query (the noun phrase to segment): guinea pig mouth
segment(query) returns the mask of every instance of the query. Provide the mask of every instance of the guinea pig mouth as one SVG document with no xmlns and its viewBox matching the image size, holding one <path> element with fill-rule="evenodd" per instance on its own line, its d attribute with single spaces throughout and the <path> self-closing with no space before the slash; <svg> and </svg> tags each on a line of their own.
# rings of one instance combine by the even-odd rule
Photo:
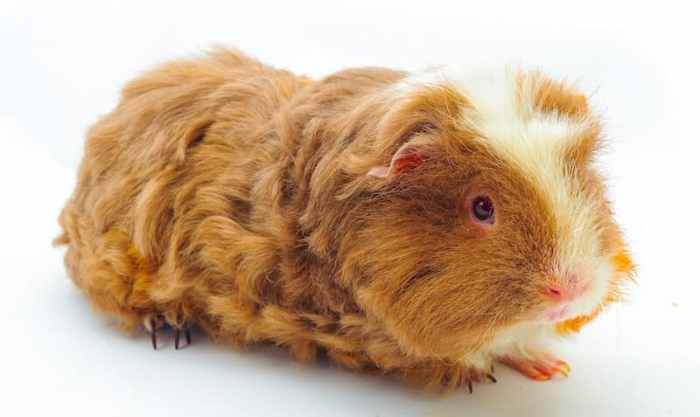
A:
<svg viewBox="0 0 700 417">
<path fill-rule="evenodd" d="M 541 317 L 544 321 L 551 322 L 556 322 L 565 320 L 569 318 L 570 312 L 570 304 L 565 304 L 546 309 Z"/>
<path fill-rule="evenodd" d="M 564 321 L 583 315 L 589 314 L 601 305 L 604 296 L 600 296 L 594 291 L 586 291 L 578 297 L 572 299 L 550 304 L 538 312 L 536 320 L 541 322 L 552 323 Z"/>
</svg>

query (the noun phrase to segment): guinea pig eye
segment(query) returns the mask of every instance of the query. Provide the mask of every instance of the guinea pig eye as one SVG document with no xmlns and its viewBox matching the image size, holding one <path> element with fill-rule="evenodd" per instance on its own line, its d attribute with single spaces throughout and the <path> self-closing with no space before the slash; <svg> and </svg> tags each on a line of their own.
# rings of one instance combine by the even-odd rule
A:
<svg viewBox="0 0 700 417">
<path fill-rule="evenodd" d="M 485 196 L 477 196 L 472 202 L 472 207 L 471 205 L 472 212 L 476 220 L 482 223 L 493 224 L 495 221 L 495 210 L 491 199 Z"/>
</svg>

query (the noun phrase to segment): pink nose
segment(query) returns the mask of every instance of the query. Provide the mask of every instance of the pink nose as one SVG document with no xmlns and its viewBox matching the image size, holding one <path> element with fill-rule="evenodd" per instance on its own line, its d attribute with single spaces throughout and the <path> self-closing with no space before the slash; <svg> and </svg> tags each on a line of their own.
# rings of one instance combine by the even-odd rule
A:
<svg viewBox="0 0 700 417">
<path fill-rule="evenodd" d="M 548 287 L 547 290 L 547 295 L 554 300 L 560 300 L 562 297 L 562 292 L 560 289 L 553 287 Z"/>
<path fill-rule="evenodd" d="M 545 289 L 545 296 L 556 303 L 571 301 L 585 293 L 588 289 L 590 284 L 588 279 L 582 279 L 581 275 L 574 273 L 564 274 L 560 277 L 554 280 Z"/>
</svg>

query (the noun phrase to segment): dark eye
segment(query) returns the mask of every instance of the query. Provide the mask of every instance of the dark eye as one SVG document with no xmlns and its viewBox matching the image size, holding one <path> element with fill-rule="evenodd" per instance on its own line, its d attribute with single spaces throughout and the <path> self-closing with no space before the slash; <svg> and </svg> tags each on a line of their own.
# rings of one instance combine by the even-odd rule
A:
<svg viewBox="0 0 700 417">
<path fill-rule="evenodd" d="M 472 207 L 472 211 L 475 218 L 480 222 L 486 223 L 493 224 L 495 220 L 495 212 L 493 204 L 490 198 L 483 196 L 478 196 L 473 200 Z"/>
</svg>

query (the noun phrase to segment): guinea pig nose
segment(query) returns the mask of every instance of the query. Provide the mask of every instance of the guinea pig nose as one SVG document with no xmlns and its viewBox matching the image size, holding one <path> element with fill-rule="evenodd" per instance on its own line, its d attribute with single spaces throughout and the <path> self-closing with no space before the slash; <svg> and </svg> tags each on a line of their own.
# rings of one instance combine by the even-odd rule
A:
<svg viewBox="0 0 700 417">
<path fill-rule="evenodd" d="M 546 290 L 546 294 L 547 296 L 555 301 L 560 301 L 563 297 L 563 293 L 562 289 L 555 287 L 547 287 Z"/>
<path fill-rule="evenodd" d="M 571 301 L 581 296 L 587 292 L 590 286 L 590 283 L 588 279 L 584 279 L 579 273 L 570 273 L 559 276 L 548 283 L 543 290 L 545 297 L 554 302 L 558 303 Z"/>
</svg>

